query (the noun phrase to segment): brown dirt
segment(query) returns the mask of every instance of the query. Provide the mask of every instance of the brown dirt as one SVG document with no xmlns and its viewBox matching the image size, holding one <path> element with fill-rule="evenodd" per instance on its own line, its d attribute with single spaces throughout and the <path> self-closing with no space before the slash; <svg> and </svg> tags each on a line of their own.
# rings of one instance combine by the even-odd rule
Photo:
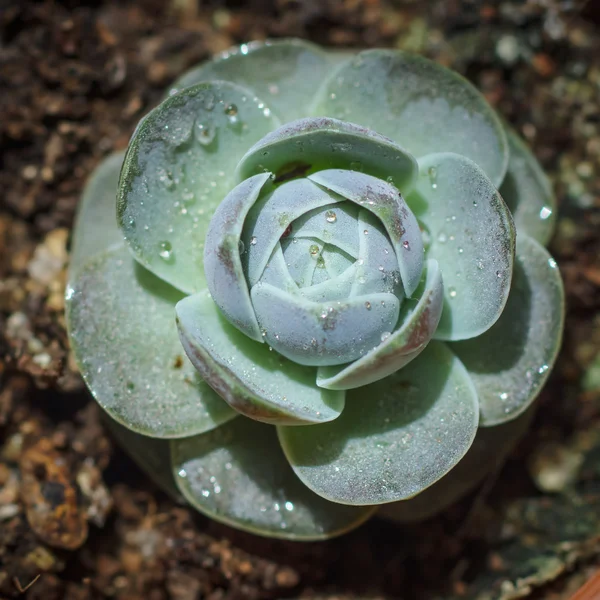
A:
<svg viewBox="0 0 600 600">
<path fill-rule="evenodd" d="M 597 3 L 535 2 L 332 0 L 265 0 L 197 2 L 190 0 L 95 1 L 82 8 L 74 1 L 3 0 L 0 4 L 0 393 L 0 598 L 177 600 L 259 598 L 486 598 L 567 598 L 594 569 L 600 547 L 600 380 L 600 338 L 600 45 Z M 102 429 L 97 408 L 86 393 L 68 350 L 62 311 L 69 232 L 83 182 L 102 156 L 125 146 L 136 122 L 160 97 L 165 86 L 188 67 L 235 43 L 279 36 L 301 36 L 328 45 L 349 47 L 400 47 L 421 52 L 466 74 L 527 138 L 554 181 L 560 204 L 560 221 L 552 247 L 565 279 L 569 307 L 565 343 L 555 374 L 543 394 L 534 428 L 494 482 L 434 520 L 404 529 L 376 519 L 342 539 L 313 544 L 295 544 L 256 538 L 214 523 L 173 502 L 154 488 Z M 565 474 L 562 494 L 545 493 L 544 475 Z"/>
</svg>

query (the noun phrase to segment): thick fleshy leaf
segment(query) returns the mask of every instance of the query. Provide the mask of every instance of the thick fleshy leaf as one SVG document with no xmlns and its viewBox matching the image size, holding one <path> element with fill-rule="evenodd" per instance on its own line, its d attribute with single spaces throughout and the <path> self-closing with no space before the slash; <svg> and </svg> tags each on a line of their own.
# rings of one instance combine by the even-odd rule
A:
<svg viewBox="0 0 600 600">
<path fill-rule="evenodd" d="M 320 423 L 334 419 L 340 414 L 344 405 L 344 393 L 327 391 L 317 387 L 314 382 L 315 369 L 295 364 L 272 350 L 264 344 L 257 343 L 238 331 L 221 315 L 211 297 L 203 292 L 183 299 L 177 305 L 177 318 L 182 344 L 191 361 L 210 385 L 236 410 L 255 420 L 271 423 L 299 424 Z"/>
<path fill-rule="evenodd" d="M 187 72 L 171 86 L 169 93 L 171 95 L 189 86 L 208 81 L 227 81 L 241 85 L 266 101 L 282 122 L 288 122 L 311 114 L 310 107 L 315 97 L 315 92 L 327 77 L 336 64 L 347 57 L 326 53 L 317 46 L 305 41 L 294 39 L 285 39 L 242 44 Z"/>
<path fill-rule="evenodd" d="M 358 124 L 384 134 L 405 147 L 415 156 L 420 157 L 435 152 L 454 152 L 470 158 L 480 166 L 497 187 L 503 181 L 508 161 L 508 148 L 504 129 L 495 113 L 478 90 L 460 75 L 420 56 L 392 50 L 367 50 L 345 63 L 325 85 L 315 114 L 331 116 Z"/>
<path fill-rule="evenodd" d="M 258 281 L 277 243 L 288 227 L 294 220 L 306 212 L 318 207 L 334 203 L 338 200 L 320 187 L 306 179 L 298 179 L 285 183 L 260 199 L 251 209 L 244 224 L 243 241 L 245 249 L 242 259 L 248 283 L 252 286 Z"/>
<path fill-rule="evenodd" d="M 323 251 L 324 245 L 319 239 L 296 239 L 288 243 L 278 243 L 259 281 L 265 283 L 269 283 L 287 292 L 290 288 L 288 278 L 292 278 L 297 287 L 305 289 L 311 284 L 315 269 Z M 282 267 L 288 273 L 276 281 L 277 274 Z M 284 249 L 280 255 L 278 249 L 283 245 Z M 301 290 L 292 290 L 296 293 Z M 275 266 L 275 272 L 272 271 Z"/>
<path fill-rule="evenodd" d="M 126 246 L 122 244 L 94 257 L 81 268 L 67 289 L 67 320 L 72 346 L 78 365 L 89 388 L 98 402 L 114 419 L 133 431 L 149 436 L 166 438 L 186 436 L 207 431 L 234 417 L 235 413 L 201 378 L 185 355 L 180 344 L 175 323 L 175 305 L 182 297 L 181 293 L 151 274 L 133 260 Z"/>
<path fill-rule="evenodd" d="M 277 126 L 278 122 L 271 116 L 265 116 L 258 100 L 250 98 L 244 88 L 225 82 L 214 82 L 189 88 L 167 99 L 144 118 L 135 132 L 126 155 L 119 186 L 118 217 L 123 232 L 136 258 L 151 271 L 177 288 L 189 293 L 205 287 L 203 252 L 209 221 L 221 201 L 234 186 L 233 177 L 235 166 L 247 148 Z"/>
<path fill-rule="evenodd" d="M 451 349 L 460 357 L 470 374 L 479 395 L 482 426 L 493 426 L 515 418 L 527 409 L 536 397 L 546 381 L 557 356 L 561 341 L 564 321 L 564 293 L 561 278 L 555 261 L 539 243 L 525 235 L 519 235 L 517 243 L 517 250 L 511 290 L 507 304 L 501 316 L 492 328 L 477 338 L 450 345 Z"/>
<path fill-rule="evenodd" d="M 474 163 L 467 158 L 450 153 L 441 153 L 427 156 L 419 160 L 420 176 L 413 196 L 428 203 L 428 209 L 421 217 L 430 234 L 431 244 L 427 256 L 438 260 L 444 279 L 445 307 L 434 338 L 446 340 L 468 339 L 479 335 L 491 327 L 501 314 L 509 293 L 514 255 L 515 231 L 509 210 L 485 173 Z"/>
<path fill-rule="evenodd" d="M 371 212 L 379 218 L 393 243 L 406 296 L 410 297 L 417 287 L 421 278 L 423 263 L 423 248 L 422 237 L 417 220 L 396 188 L 388 183 L 366 174 L 340 169 L 331 169 L 318 172 L 308 176 L 312 181 L 354 202 Z"/>
<path fill-rule="evenodd" d="M 73 274 L 85 263 L 87 259 L 117 243 L 123 241 L 123 235 L 117 224 L 116 213 L 116 201 L 118 181 L 124 157 L 124 152 L 118 152 L 107 157 L 96 168 L 86 185 L 79 204 L 77 216 L 74 227 L 70 255 L 70 273 Z"/>
<path fill-rule="evenodd" d="M 345 410 L 337 420 L 315 427 L 290 428 L 277 427 L 282 447 L 295 472 L 306 485 L 324 498 L 345 504 L 362 505 L 386 503 L 411 497 L 429 487 L 453 468 L 467 451 L 475 437 L 478 421 L 478 401 L 473 385 L 463 365 L 441 342 L 431 342 L 417 359 L 390 377 L 349 392 Z"/>
<path fill-rule="evenodd" d="M 525 233 L 545 246 L 548 242 L 554 229 L 556 212 L 556 201 L 548 178 L 529 149 L 515 132 L 507 127 L 507 135 L 510 151 L 510 156 L 507 173 L 500 189 L 502 196 L 512 213 L 518 233 Z"/>
<path fill-rule="evenodd" d="M 204 256 L 204 267 L 208 288 L 217 304 L 228 320 L 244 333 L 256 341 L 263 341 L 251 302 L 248 288 L 244 274 L 240 254 L 242 247 L 241 236 L 246 215 L 256 201 L 263 186 L 269 178 L 269 174 L 259 174 L 246 180 L 234 188 L 217 208 L 210 222 L 207 235 Z"/>
<path fill-rule="evenodd" d="M 149 437 L 137 433 L 120 424 L 106 414 L 103 422 L 118 443 L 127 453 L 150 478 L 156 485 L 167 493 L 176 501 L 181 502 L 182 498 L 174 479 L 171 464 L 170 445 L 168 440 Z"/>
<path fill-rule="evenodd" d="M 251 296 L 257 319 L 265 334 L 265 338 L 272 347 L 295 363 L 320 366 L 345 363 L 363 355 L 381 342 L 382 333 L 392 331 L 398 319 L 400 302 L 395 296 L 388 293 L 375 293 L 333 302 L 312 302 L 301 296 L 289 294 L 271 285 L 259 283 L 252 288 Z"/>
<path fill-rule="evenodd" d="M 241 418 L 205 435 L 175 441 L 171 444 L 174 474 L 181 491 L 190 503 L 200 511 L 213 519 L 256 534 L 295 540 L 313 540 L 327 538 L 340 534 L 359 525 L 373 513 L 373 507 L 349 507 L 331 503 L 312 492 L 298 480 L 283 455 L 274 427 Z"/>
<path fill-rule="evenodd" d="M 454 469 L 441 479 L 420 494 L 410 499 L 384 505 L 379 508 L 378 515 L 402 523 L 426 520 L 448 507 L 479 485 L 488 475 L 493 478 L 515 446 L 527 430 L 535 412 L 532 408 L 513 421 L 493 427 L 480 427 L 473 443 L 469 450 Z"/>
<path fill-rule="evenodd" d="M 392 183 L 406 194 L 413 187 L 417 172 L 417 164 L 413 156 L 393 141 L 375 132 L 360 126 L 335 119 L 321 117 L 302 119 L 285 124 L 259 141 L 244 156 L 237 167 L 237 176 L 240 181 L 250 176 L 267 170 L 275 174 L 275 182 L 284 181 L 293 177 L 302 176 L 326 169 L 348 169 L 369 174 Z"/>
<path fill-rule="evenodd" d="M 349 389 L 363 386 L 388 376 L 405 366 L 423 351 L 436 330 L 443 309 L 443 283 L 438 263 L 434 260 L 429 260 L 426 265 L 426 269 L 421 286 L 417 290 L 418 301 L 405 300 L 398 321 L 400 327 L 363 357 L 349 364 L 338 367 L 322 367 L 318 368 L 317 385 L 329 389 Z"/>
</svg>

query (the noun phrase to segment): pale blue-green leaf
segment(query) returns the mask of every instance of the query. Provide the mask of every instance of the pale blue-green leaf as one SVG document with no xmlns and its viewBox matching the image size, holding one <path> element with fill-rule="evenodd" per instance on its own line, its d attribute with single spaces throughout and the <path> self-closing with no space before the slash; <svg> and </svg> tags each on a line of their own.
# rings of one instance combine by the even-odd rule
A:
<svg viewBox="0 0 600 600">
<path fill-rule="evenodd" d="M 516 133 L 512 129 L 506 128 L 510 152 L 507 174 L 499 190 L 512 213 L 518 233 L 523 233 L 528 235 L 544 245 L 548 243 L 554 229 L 556 213 L 556 201 L 549 180 L 536 159 L 529 149 Z"/>
<path fill-rule="evenodd" d="M 393 141 L 366 128 L 335 119 L 325 118 L 309 118 L 298 120 L 284 125 L 263 138 L 250 149 L 241 160 L 237 168 L 238 181 L 266 170 L 275 173 L 277 182 L 327 169 L 350 169 L 368 174 L 388 181 L 406 193 L 413 187 L 417 172 L 417 164 L 414 157 Z"/>
<path fill-rule="evenodd" d="M 337 246 L 327 243 L 326 243 L 323 248 L 322 254 L 323 262 L 322 268 L 325 269 L 329 278 L 334 278 L 344 273 L 348 269 L 353 266 L 355 262 L 354 258 L 346 253 Z"/>
<path fill-rule="evenodd" d="M 251 295 L 257 318 L 269 344 L 282 355 L 299 364 L 319 366 L 345 363 L 361 356 L 380 343 L 382 335 L 393 330 L 399 315 L 399 301 L 394 295 L 386 293 L 374 293 L 344 300 L 321 303 L 310 301 L 299 295 L 292 295 L 268 284 L 259 283 L 251 289 Z"/>
<path fill-rule="evenodd" d="M 559 271 L 555 261 L 541 245 L 532 238 L 523 234 L 518 237 L 515 263 L 511 291 L 504 311 L 494 326 L 478 338 L 449 345 L 452 350 L 460 357 L 470 374 L 479 395 L 482 426 L 493 426 L 513 419 L 525 411 L 537 396 L 548 377 L 557 356 L 561 341 L 564 322 L 564 293 Z"/>
<path fill-rule="evenodd" d="M 169 91 L 170 95 L 199 82 L 216 81 L 229 81 L 243 86 L 267 102 L 269 106 L 284 123 L 309 115 L 315 92 L 327 77 L 336 64 L 346 57 L 327 54 L 317 46 L 305 41 L 294 39 L 284 39 L 242 44 L 187 72 L 172 85 Z"/>
<path fill-rule="evenodd" d="M 359 238 L 359 246 L 358 259 L 356 263 L 356 275 L 351 292 L 351 296 L 359 296 L 375 292 L 384 292 L 393 293 L 401 301 L 404 295 L 396 252 L 378 218 L 372 213 L 363 209 L 359 213 L 359 217 L 357 225 Z"/>
<path fill-rule="evenodd" d="M 166 438 L 187 436 L 207 431 L 234 417 L 235 413 L 201 378 L 185 355 L 179 341 L 175 319 L 175 305 L 182 297 L 181 293 L 153 275 L 135 262 L 125 245 L 121 243 L 89 260 L 68 285 L 66 314 L 72 348 L 79 367 L 90 390 L 98 402 L 114 419 L 133 431 L 149 436 Z"/>
<path fill-rule="evenodd" d="M 119 176 L 124 157 L 124 152 L 118 152 L 110 155 L 97 166 L 85 187 L 79 204 L 73 232 L 70 256 L 70 273 L 73 274 L 92 256 L 123 240 L 123 235 L 117 225 L 116 212 L 116 199 Z"/>
<path fill-rule="evenodd" d="M 214 520 L 260 535 L 295 540 L 315 540 L 333 537 L 356 527 L 366 520 L 375 510 L 371 507 L 349 507 L 331 503 L 315 494 L 303 485 L 294 474 L 281 450 L 274 427 L 246 419 L 240 418 L 210 433 L 172 442 L 173 473 L 182 493 L 193 506 Z"/>
<path fill-rule="evenodd" d="M 359 234 L 356 226 L 358 215 L 358 207 L 352 202 L 341 202 L 334 206 L 318 208 L 307 212 L 293 222 L 289 238 L 315 238 L 336 246 L 354 258 L 358 258 Z"/>
<path fill-rule="evenodd" d="M 200 293 L 183 299 L 176 305 L 178 325 L 183 346 L 191 361 L 210 385 L 236 410 L 255 420 L 271 423 L 299 424 L 320 423 L 337 418 L 344 406 L 344 393 L 323 390 L 314 385 L 315 369 L 293 363 L 269 348 L 250 339 L 228 323 L 207 293 Z"/>
<path fill-rule="evenodd" d="M 475 488 L 488 476 L 494 478 L 512 450 L 526 432 L 535 411 L 531 409 L 514 420 L 494 427 L 480 427 L 471 447 L 455 468 L 444 477 L 418 495 L 410 499 L 384 505 L 379 508 L 378 515 L 401 523 L 420 521 L 427 519 L 445 509 Z"/>
<path fill-rule="evenodd" d="M 327 302 L 342 301 L 347 299 L 351 296 L 352 288 L 356 279 L 356 275 L 358 266 L 356 262 L 339 275 L 330 278 L 318 284 L 302 288 L 298 292 L 305 298 L 313 302 Z M 323 260 L 326 261 L 324 248 L 323 254 Z"/>
<path fill-rule="evenodd" d="M 294 256 L 285 257 L 282 248 L 282 244 L 278 243 L 275 247 L 267 265 L 264 270 L 260 281 L 276 286 L 288 293 L 299 293 L 299 282 L 303 282 L 305 275 L 309 280 L 312 276 L 312 270 L 306 268 L 311 266 L 309 262 L 304 259 L 305 255 L 303 252 L 300 260 L 294 260 Z M 307 269 L 307 271 L 304 275 L 302 269 Z M 316 242 L 311 243 L 316 244 Z"/>
<path fill-rule="evenodd" d="M 324 244 L 320 240 L 305 238 L 291 240 L 289 239 L 282 240 L 282 243 L 278 243 L 274 252 L 268 262 L 259 281 L 271 284 L 282 289 L 288 289 L 287 278 L 283 279 L 279 282 L 275 280 L 275 275 L 279 270 L 282 265 L 277 259 L 274 264 L 273 258 L 278 259 L 277 247 L 283 247 L 282 256 L 284 262 L 283 266 L 287 269 L 288 273 L 298 287 L 303 288 L 311 285 L 314 272 L 323 250 Z M 272 272 L 272 265 L 275 266 L 276 272 Z"/>
<path fill-rule="evenodd" d="M 204 268 L 208 288 L 215 301 L 227 319 L 241 331 L 256 341 L 263 342 L 259 327 L 254 314 L 240 256 L 245 250 L 241 238 L 244 221 L 248 212 L 256 201 L 264 185 L 269 178 L 269 174 L 264 173 L 252 177 L 239 184 L 228 194 L 217 208 L 209 224 L 204 251 Z"/>
<path fill-rule="evenodd" d="M 444 278 L 445 306 L 435 338 L 447 340 L 468 339 L 479 335 L 491 327 L 501 314 L 509 293 L 514 256 L 515 230 L 510 213 L 494 186 L 482 170 L 470 159 L 451 153 L 441 153 L 426 156 L 419 160 L 420 176 L 413 197 L 418 196 L 428 204 L 428 209 L 421 217 L 429 232 L 431 243 L 427 256 L 438 260 Z"/>
<path fill-rule="evenodd" d="M 259 107 L 260 101 L 249 98 L 246 89 L 226 82 L 216 82 L 211 84 L 199 84 L 169 98 L 147 115 L 136 130 L 126 155 L 119 186 L 118 217 L 123 232 L 136 258 L 151 271 L 181 290 L 189 293 L 206 287 L 203 264 L 203 249 L 209 221 L 222 199 L 235 185 L 233 177 L 235 166 L 247 148 L 277 126 L 278 122 L 272 117 L 266 117 Z"/>
<path fill-rule="evenodd" d="M 248 282 L 252 286 L 258 281 L 277 243 L 291 223 L 297 218 L 306 212 L 315 208 L 335 203 L 339 200 L 307 179 L 298 179 L 283 184 L 257 201 L 249 212 L 245 222 L 242 240 L 245 250 L 242 256 L 242 261 Z"/>
<path fill-rule="evenodd" d="M 379 345 L 359 359 L 349 364 L 338 367 L 319 367 L 317 375 L 317 385 L 329 389 L 350 389 L 366 385 L 388 376 L 405 366 L 423 351 L 436 330 L 443 309 L 443 284 L 438 262 L 428 259 L 422 282 L 416 292 L 419 301 L 405 299 L 398 321 L 399 327 Z"/>
<path fill-rule="evenodd" d="M 149 437 L 134 432 L 103 413 L 105 417 L 103 422 L 123 450 L 129 455 L 157 486 L 167 493 L 177 502 L 181 502 L 182 498 L 173 476 L 171 464 L 170 447 L 168 440 Z"/>
<path fill-rule="evenodd" d="M 412 497 L 432 485 L 457 464 L 467 451 L 475 437 L 478 421 L 478 404 L 475 389 L 463 365 L 442 343 L 432 341 L 417 358 L 404 368 L 392 375 L 368 386 L 349 391 L 345 409 L 337 420 L 315 427 L 292 428 L 277 427 L 283 449 L 295 472 L 308 487 L 325 498 L 345 504 L 364 505 L 385 503 Z"/>
<path fill-rule="evenodd" d="M 331 169 L 318 172 L 309 176 L 312 181 L 354 202 L 371 212 L 379 218 L 386 230 L 394 247 L 405 292 L 409 298 L 415 290 L 420 282 L 423 265 L 423 246 L 421 232 L 417 221 L 398 189 L 386 182 L 366 174 L 340 169 Z"/>
<path fill-rule="evenodd" d="M 326 115 L 353 122 L 384 134 L 405 147 L 415 156 L 420 157 L 433 152 L 454 152 L 468 157 L 480 166 L 496 186 L 500 185 L 506 172 L 509 154 L 505 131 L 496 114 L 478 90 L 463 77 L 423 57 L 393 50 L 369 50 L 359 54 L 341 67 L 322 89 L 322 97 L 315 114 Z"/>
</svg>

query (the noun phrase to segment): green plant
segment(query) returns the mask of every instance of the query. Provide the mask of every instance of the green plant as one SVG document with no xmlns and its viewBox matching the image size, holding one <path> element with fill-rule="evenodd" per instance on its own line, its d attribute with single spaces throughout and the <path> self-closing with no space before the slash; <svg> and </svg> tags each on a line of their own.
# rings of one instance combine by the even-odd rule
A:
<svg viewBox="0 0 600 600">
<path fill-rule="evenodd" d="M 167 488 L 176 489 L 201 512 L 233 526 L 271 536 L 304 539 L 326 538 L 359 525 L 383 504 L 399 518 L 421 518 L 454 500 L 495 465 L 526 426 L 532 404 L 555 361 L 563 325 L 563 292 L 557 265 L 544 248 L 553 229 L 554 201 L 547 181 L 535 159 L 515 134 L 504 126 L 477 90 L 458 75 L 426 59 L 397 51 L 373 50 L 353 55 L 327 53 L 310 44 L 292 40 L 244 45 L 182 76 L 161 104 L 140 121 L 125 155 L 115 155 L 100 166 L 86 189 L 74 233 L 70 283 L 67 292 L 67 320 L 73 349 L 86 383 L 130 452 Z"/>
</svg>

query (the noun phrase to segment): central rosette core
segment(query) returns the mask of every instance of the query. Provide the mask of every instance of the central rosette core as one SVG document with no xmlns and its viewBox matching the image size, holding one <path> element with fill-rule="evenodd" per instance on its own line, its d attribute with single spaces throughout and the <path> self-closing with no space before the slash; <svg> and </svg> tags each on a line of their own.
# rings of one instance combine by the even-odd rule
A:
<svg viewBox="0 0 600 600">
<path fill-rule="evenodd" d="M 242 262 L 256 316 L 265 340 L 277 351 L 298 363 L 310 365 L 335 365 L 355 360 L 380 343 L 395 329 L 404 293 L 398 261 L 394 247 L 381 221 L 363 206 L 375 201 L 368 194 L 357 204 L 307 178 L 285 182 L 258 200 L 246 218 L 242 239 Z M 340 184 L 355 185 L 360 178 L 367 187 L 372 178 L 355 172 L 339 170 L 334 172 Z"/>
<path fill-rule="evenodd" d="M 422 235 L 418 223 L 399 190 L 411 191 L 418 169 L 414 159 L 390 140 L 349 123 L 322 118 L 290 122 L 262 139 L 242 158 L 236 170 L 237 186 L 227 195 L 214 214 L 207 233 L 204 260 L 206 279 L 213 299 L 229 322 L 255 341 L 265 342 L 275 351 L 298 364 L 321 367 L 344 365 L 366 356 L 397 332 L 404 298 L 413 296 L 422 279 L 424 262 Z"/>
</svg>

